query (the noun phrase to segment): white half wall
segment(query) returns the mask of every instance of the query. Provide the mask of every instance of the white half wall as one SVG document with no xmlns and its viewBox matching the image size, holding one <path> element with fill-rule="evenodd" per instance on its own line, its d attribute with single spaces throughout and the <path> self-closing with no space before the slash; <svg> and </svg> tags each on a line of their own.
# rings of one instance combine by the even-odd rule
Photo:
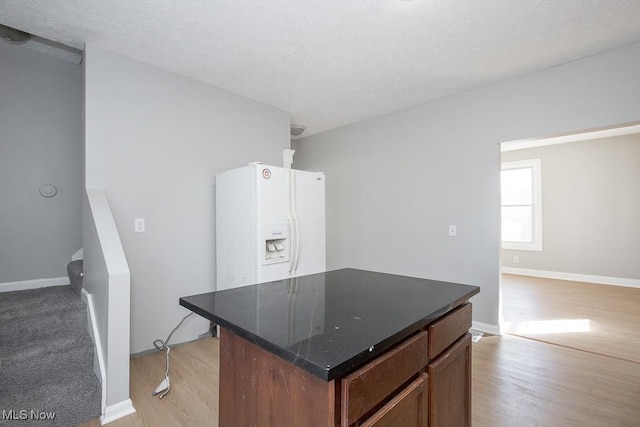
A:
<svg viewBox="0 0 640 427">
<path fill-rule="evenodd" d="M 552 135 L 638 121 L 640 114 L 640 43 L 628 46 L 484 88 L 459 94 L 299 140 L 295 142 L 297 168 L 326 171 L 327 177 L 327 262 L 329 270 L 348 266 L 470 284 L 481 286 L 481 293 L 474 298 L 474 320 L 482 324 L 499 326 L 500 182 L 500 142 Z M 457 225 L 457 237 L 448 237 L 448 225 Z"/>
<path fill-rule="evenodd" d="M 289 113 L 96 47 L 87 45 L 85 55 L 85 127 L 86 187 L 104 188 L 109 199 L 131 272 L 131 352 L 136 353 L 153 348 L 153 340 L 166 337 L 188 311 L 179 306 L 179 297 L 215 290 L 214 177 L 217 172 L 241 166 L 253 161 L 282 165 L 282 149 L 290 147 Z M 192 340 L 208 330 L 208 322 L 198 316 L 191 316 L 171 339 L 173 343 Z M 134 233 L 134 218 L 145 218 L 146 233 Z"/>
<path fill-rule="evenodd" d="M 94 316 L 90 319 L 95 321 L 95 331 L 96 351 L 102 352 L 98 357 L 104 364 L 104 376 L 102 380 L 103 401 L 102 418 L 110 421 L 135 411 L 131 403 L 129 393 L 129 364 L 130 344 L 129 340 L 130 306 L 130 273 L 127 262 L 105 192 L 99 189 L 87 189 L 83 207 L 83 244 L 84 250 L 83 273 L 83 287 L 85 292 L 90 295 Z"/>
</svg>

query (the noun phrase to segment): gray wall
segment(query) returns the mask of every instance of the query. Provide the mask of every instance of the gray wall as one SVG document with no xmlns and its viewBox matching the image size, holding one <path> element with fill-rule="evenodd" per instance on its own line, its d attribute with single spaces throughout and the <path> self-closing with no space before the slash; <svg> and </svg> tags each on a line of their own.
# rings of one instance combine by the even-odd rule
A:
<svg viewBox="0 0 640 427">
<path fill-rule="evenodd" d="M 541 158 L 542 168 L 543 252 L 502 250 L 502 266 L 560 272 L 636 279 L 640 278 L 640 134 L 630 135 L 507 152 L 502 153 L 502 161 Z M 519 264 L 513 264 L 513 256 L 518 256 Z"/>
<path fill-rule="evenodd" d="M 82 77 L 80 66 L 0 41 L 0 283 L 66 276 L 66 267 L 72 256 L 82 245 L 82 223 L 81 214 L 82 192 Z M 39 193 L 39 187 L 44 183 L 54 184 L 59 192 L 54 198 L 43 198 Z"/>
<path fill-rule="evenodd" d="M 327 240 L 328 268 L 351 266 L 480 285 L 482 291 L 474 300 L 474 320 L 494 326 L 498 324 L 499 286 L 500 200 L 499 196 L 500 142 L 557 134 L 577 130 L 637 121 L 640 113 L 640 44 L 635 44 L 506 82 L 445 98 L 377 118 L 305 138 L 296 142 L 296 167 L 314 170 L 324 170 L 327 174 Z M 458 225 L 458 236 L 454 238 L 447 235 L 448 224 Z"/>
<path fill-rule="evenodd" d="M 260 160 L 268 164 L 282 165 L 282 150 L 290 145 L 288 113 L 274 108 L 89 45 L 85 57 L 85 127 L 86 187 L 105 189 L 121 238 L 131 273 L 131 352 L 135 353 L 152 348 L 153 339 L 164 338 L 188 311 L 178 305 L 178 297 L 215 290 L 214 197 L 213 180 L 216 172 L 245 165 L 251 161 Z M 193 339 L 207 330 L 207 322 L 196 316 L 188 320 L 171 340 L 177 342 Z M 134 218 L 146 218 L 146 233 L 134 233 Z"/>
</svg>

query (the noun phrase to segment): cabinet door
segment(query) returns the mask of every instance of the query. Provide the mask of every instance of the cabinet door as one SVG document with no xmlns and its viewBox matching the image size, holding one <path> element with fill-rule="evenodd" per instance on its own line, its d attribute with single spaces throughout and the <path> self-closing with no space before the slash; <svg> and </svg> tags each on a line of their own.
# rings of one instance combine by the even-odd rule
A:
<svg viewBox="0 0 640 427">
<path fill-rule="evenodd" d="M 427 375 L 423 374 L 385 405 L 382 408 L 360 425 L 360 427 L 427 427 L 427 412 L 426 408 L 428 401 Z"/>
<path fill-rule="evenodd" d="M 428 367 L 429 381 L 429 426 L 434 427 L 459 427 L 471 425 L 471 335 L 467 333 Z"/>
<path fill-rule="evenodd" d="M 342 427 L 348 427 L 353 425 L 366 414 L 374 411 L 381 406 L 381 403 L 394 394 L 402 385 L 406 383 L 419 372 L 424 370 L 428 363 L 428 336 L 426 331 L 418 334 L 380 356 L 356 371 L 350 374 L 342 379 Z"/>
</svg>

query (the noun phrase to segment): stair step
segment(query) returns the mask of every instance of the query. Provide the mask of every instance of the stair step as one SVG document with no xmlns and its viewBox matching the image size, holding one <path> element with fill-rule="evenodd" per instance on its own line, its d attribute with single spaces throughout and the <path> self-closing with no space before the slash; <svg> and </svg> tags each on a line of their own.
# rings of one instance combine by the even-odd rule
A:
<svg viewBox="0 0 640 427">
<path fill-rule="evenodd" d="M 12 342 L 6 344 L 10 347 L 19 347 L 25 343 L 29 342 L 48 341 L 56 339 L 62 339 L 66 337 L 78 337 L 88 333 L 87 326 L 86 310 L 81 311 L 53 313 L 44 316 L 47 320 L 42 323 L 34 323 L 24 317 L 15 318 L 11 322 L 12 335 L 15 337 Z M 0 332 L 5 328 L 0 327 Z"/>
<path fill-rule="evenodd" d="M 93 373 L 86 370 L 77 370 L 66 373 L 64 381 L 39 381 L 30 383 L 24 382 L 22 387 L 18 388 L 3 404 L 3 409 L 13 410 L 32 409 L 47 412 L 55 412 L 55 423 L 41 425 L 48 425 L 71 426 L 101 415 L 101 386 Z M 77 420 L 78 404 L 79 397 L 85 415 L 82 420 Z"/>
<path fill-rule="evenodd" d="M 2 340 L 0 347 L 0 401 L 2 409 L 17 411 L 34 409 L 47 412 L 56 412 L 54 423 L 45 422 L 41 425 L 75 425 L 101 415 L 101 387 L 93 369 L 94 357 L 94 343 L 87 330 L 87 311 L 85 305 L 68 285 L 34 290 L 3 293 L 0 299 L 0 336 Z"/>
<path fill-rule="evenodd" d="M 32 342 L 24 348 L 22 352 L 15 351 L 11 354 L 2 358 L 3 366 L 12 366 L 15 371 L 21 373 L 19 377 L 5 378 L 0 373 L 0 381 L 5 387 L 18 386 L 23 383 L 35 382 L 39 380 L 45 381 L 49 378 L 59 378 L 69 371 L 88 370 L 93 372 L 93 360 L 94 356 L 93 343 L 90 337 L 84 337 L 64 340 L 44 346 Z"/>
</svg>

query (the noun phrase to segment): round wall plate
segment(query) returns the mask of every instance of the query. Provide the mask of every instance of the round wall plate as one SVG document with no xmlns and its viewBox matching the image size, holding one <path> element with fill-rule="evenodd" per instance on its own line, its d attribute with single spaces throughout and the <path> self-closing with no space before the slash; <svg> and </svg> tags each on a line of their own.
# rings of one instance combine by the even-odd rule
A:
<svg viewBox="0 0 640 427">
<path fill-rule="evenodd" d="M 57 193 L 57 189 L 55 185 L 51 184 L 43 184 L 39 189 L 39 191 L 40 195 L 46 198 L 50 198 L 54 197 Z"/>
</svg>

